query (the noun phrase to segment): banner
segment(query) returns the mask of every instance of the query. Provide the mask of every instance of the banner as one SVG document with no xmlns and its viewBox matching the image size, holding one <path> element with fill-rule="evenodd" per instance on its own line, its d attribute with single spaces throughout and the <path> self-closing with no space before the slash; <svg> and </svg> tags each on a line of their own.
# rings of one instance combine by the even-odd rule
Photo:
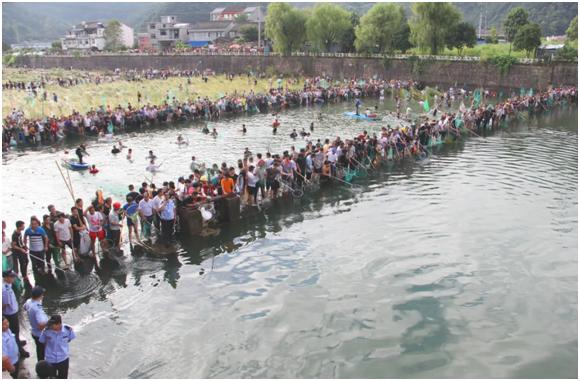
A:
<svg viewBox="0 0 580 381">
<path fill-rule="evenodd" d="M 429 112 L 430 110 L 430 106 L 428 100 L 428 98 L 426 98 L 423 104 L 423 107 L 425 112 Z"/>
</svg>

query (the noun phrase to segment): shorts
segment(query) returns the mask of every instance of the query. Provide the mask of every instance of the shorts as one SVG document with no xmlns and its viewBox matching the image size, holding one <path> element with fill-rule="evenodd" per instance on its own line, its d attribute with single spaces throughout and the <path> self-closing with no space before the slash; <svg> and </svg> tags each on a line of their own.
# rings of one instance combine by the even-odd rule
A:
<svg viewBox="0 0 580 381">
<path fill-rule="evenodd" d="M 72 244 L 72 240 L 64 241 L 61 240 L 60 243 L 60 248 L 65 248 L 67 246 L 72 249 L 73 248 Z"/>
<path fill-rule="evenodd" d="M 130 227 L 134 225 L 132 218 L 128 216 L 126 220 L 128 228 L 129 227 Z"/>
<path fill-rule="evenodd" d="M 90 231 L 89 234 L 91 241 L 95 241 L 96 238 L 98 238 L 100 242 L 101 241 L 105 239 L 105 231 L 103 230 L 99 230 L 101 231 L 95 232 Z"/>
</svg>

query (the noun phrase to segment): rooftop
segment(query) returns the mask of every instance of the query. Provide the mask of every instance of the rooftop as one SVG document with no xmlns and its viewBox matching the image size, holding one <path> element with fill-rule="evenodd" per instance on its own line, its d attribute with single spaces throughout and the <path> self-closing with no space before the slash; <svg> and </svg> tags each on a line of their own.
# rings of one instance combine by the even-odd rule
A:
<svg viewBox="0 0 580 381">
<path fill-rule="evenodd" d="M 213 22 L 199 22 L 193 25 L 190 30 L 221 30 L 225 29 L 233 23 L 230 21 L 215 21 Z"/>
</svg>

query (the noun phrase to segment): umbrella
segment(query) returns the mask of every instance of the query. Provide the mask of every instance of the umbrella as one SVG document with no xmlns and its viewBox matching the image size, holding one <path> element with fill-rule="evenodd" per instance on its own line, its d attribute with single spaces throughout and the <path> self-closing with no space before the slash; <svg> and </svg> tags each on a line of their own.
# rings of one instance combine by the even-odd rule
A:
<svg viewBox="0 0 580 381">
<path fill-rule="evenodd" d="M 229 46 L 229 49 L 239 49 L 242 47 L 238 44 L 233 44 Z"/>
</svg>

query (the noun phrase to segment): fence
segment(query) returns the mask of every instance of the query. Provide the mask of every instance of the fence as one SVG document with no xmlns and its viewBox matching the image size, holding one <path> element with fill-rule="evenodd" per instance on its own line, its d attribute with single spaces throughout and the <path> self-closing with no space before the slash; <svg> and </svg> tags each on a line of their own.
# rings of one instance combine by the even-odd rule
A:
<svg viewBox="0 0 580 381">
<path fill-rule="evenodd" d="M 161 53 L 131 52 L 120 52 L 116 53 L 110 52 L 92 52 L 65 54 L 29 54 L 32 55 L 54 57 L 72 57 L 103 56 L 260 56 L 283 57 L 283 54 L 274 52 L 267 53 L 259 52 L 247 52 L 236 50 L 218 50 L 216 51 L 208 50 L 202 51 L 194 51 Z M 471 56 L 452 56 L 430 55 L 415 55 L 395 54 L 391 55 L 375 54 L 338 53 L 293 52 L 288 56 L 299 57 L 316 57 L 339 58 L 393 59 L 404 60 L 411 59 L 464 62 L 477 62 L 481 61 L 481 57 Z M 535 64 L 543 61 L 533 58 L 518 58 L 518 63 L 525 64 Z"/>
</svg>

